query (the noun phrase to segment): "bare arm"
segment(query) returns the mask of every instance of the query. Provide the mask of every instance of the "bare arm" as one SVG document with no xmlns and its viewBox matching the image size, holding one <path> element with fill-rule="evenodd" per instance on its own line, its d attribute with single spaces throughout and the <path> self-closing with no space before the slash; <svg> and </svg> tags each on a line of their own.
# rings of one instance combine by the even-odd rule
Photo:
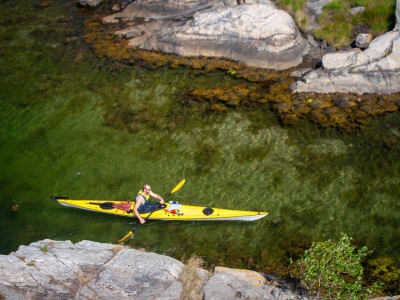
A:
<svg viewBox="0 0 400 300">
<path fill-rule="evenodd" d="M 164 199 L 160 196 L 158 194 L 154 193 L 151 191 L 150 190 L 150 195 L 155 198 L 159 200 L 160 202 L 160 204 L 164 204 Z"/>
<path fill-rule="evenodd" d="M 143 201 L 142 197 L 138 196 L 136 198 L 135 208 L 134 206 L 134 212 L 137 217 L 139 220 L 141 224 L 145 223 L 145 221 L 140 215 L 138 211 L 139 206 L 143 203 Z"/>
</svg>

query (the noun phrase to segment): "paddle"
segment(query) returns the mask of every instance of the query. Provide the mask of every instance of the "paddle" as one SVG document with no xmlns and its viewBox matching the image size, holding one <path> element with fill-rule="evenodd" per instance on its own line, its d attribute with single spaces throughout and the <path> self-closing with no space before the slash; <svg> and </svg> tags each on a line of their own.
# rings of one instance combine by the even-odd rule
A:
<svg viewBox="0 0 400 300">
<path fill-rule="evenodd" d="M 183 179 L 177 184 L 167 196 L 165 199 L 165 201 L 177 191 L 185 184 L 185 179 Z M 137 227 L 133 227 L 131 231 L 118 241 L 118 243 L 122 243 L 123 242 L 131 236 L 136 229 L 137 231 Z M 151 216 L 153 212 L 157 211 L 158 210 L 153 210 L 145 219 L 147 222 L 147 219 Z M 138 226 L 142 225 L 143 224 L 139 223 Z"/>
</svg>

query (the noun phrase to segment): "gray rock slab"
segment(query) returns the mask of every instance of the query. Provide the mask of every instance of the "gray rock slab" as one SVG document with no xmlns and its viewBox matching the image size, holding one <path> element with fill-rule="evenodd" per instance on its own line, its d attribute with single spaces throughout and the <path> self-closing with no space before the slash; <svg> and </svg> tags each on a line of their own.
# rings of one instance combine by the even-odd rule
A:
<svg viewBox="0 0 400 300">
<path fill-rule="evenodd" d="M 111 260 L 104 266 L 104 270 L 99 274 L 97 278 L 87 284 L 87 288 L 83 293 L 93 293 L 100 295 L 106 299 L 125 299 L 129 298 L 138 299 L 179 299 L 182 288 L 177 279 L 183 268 L 183 264 L 175 259 L 153 253 L 148 253 L 132 249 L 126 249 L 121 251 Z"/>
<path fill-rule="evenodd" d="M 123 12 L 104 18 L 104 22 L 114 22 L 118 18 L 128 19 L 140 16 L 146 16 L 154 21 L 139 25 L 137 31 L 124 29 L 115 33 L 123 36 L 136 35 L 136 32 L 145 32 L 139 36 L 130 39 L 128 43 L 131 47 L 177 54 L 183 56 L 196 56 L 221 57 L 238 61 L 250 66 L 281 70 L 296 66 L 302 62 L 302 57 L 310 50 L 307 41 L 302 37 L 291 16 L 285 12 L 276 8 L 274 4 L 266 0 L 261 3 L 255 2 L 251 5 L 221 6 L 222 2 L 209 8 L 205 3 L 206 9 L 185 6 L 184 8 L 174 7 L 169 4 L 160 8 L 160 2 L 144 9 L 142 4 L 141 12 L 135 8 L 134 3 L 128 6 Z M 197 9 L 200 9 L 193 14 L 193 19 L 176 22 L 163 19 L 163 15 L 169 18 L 173 12 L 176 16 L 181 16 Z"/>
<path fill-rule="evenodd" d="M 368 49 L 364 51 L 357 50 L 327 54 L 323 58 L 323 68 L 315 70 L 306 75 L 303 80 L 295 82 L 291 87 L 293 92 L 308 92 L 331 93 L 341 92 L 345 93 L 349 92 L 361 94 L 366 93 L 383 93 L 388 94 L 395 93 L 400 91 L 400 32 L 396 31 L 391 31 L 373 40 L 370 44 Z"/>
<path fill-rule="evenodd" d="M 204 300 L 221 300 L 246 299 L 261 299 L 272 300 L 275 298 L 271 293 L 272 289 L 266 286 L 255 286 L 248 282 L 243 280 L 232 274 L 226 273 L 217 273 L 212 276 L 208 281 L 204 287 Z"/>
<path fill-rule="evenodd" d="M 328 70 L 339 69 L 351 66 L 354 62 L 357 53 L 361 53 L 361 50 L 357 48 L 348 51 L 344 51 L 332 53 L 329 53 L 323 56 L 322 61 L 323 67 Z"/>
<path fill-rule="evenodd" d="M 225 268 L 226 267 L 216 267 L 215 272 L 205 285 L 203 290 L 204 292 L 204 300 L 216 300 L 251 299 L 279 300 L 300 299 L 307 299 L 286 289 L 284 289 L 274 286 L 270 286 L 264 276 L 259 273 L 249 270 Z"/>
<path fill-rule="evenodd" d="M 179 299 L 182 288 L 180 283 L 177 279 L 183 267 L 182 263 L 172 258 L 156 254 L 118 247 L 116 245 L 84 241 L 74 244 L 69 241 L 60 242 L 49 240 L 44 240 L 25 246 L 20 246 L 17 251 L 8 255 L 0 255 L 0 293 L 7 299 L 144 299 L 162 299 L 166 300 Z"/>
</svg>

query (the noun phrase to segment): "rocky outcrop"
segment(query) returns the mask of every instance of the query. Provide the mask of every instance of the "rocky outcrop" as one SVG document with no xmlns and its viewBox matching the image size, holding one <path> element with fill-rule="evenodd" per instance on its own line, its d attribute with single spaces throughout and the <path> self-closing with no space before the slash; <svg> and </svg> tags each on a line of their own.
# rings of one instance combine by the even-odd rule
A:
<svg viewBox="0 0 400 300">
<path fill-rule="evenodd" d="M 191 273 L 184 269 L 184 265 L 175 259 L 165 256 L 127 248 L 119 245 L 105 244 L 88 241 L 84 241 L 74 244 L 69 241 L 59 241 L 45 240 L 22 246 L 16 251 L 8 255 L 0 255 L 0 299 L 20 299 L 144 299 L 181 299 L 183 277 Z M 280 300 L 289 299 L 305 299 L 304 296 L 299 296 L 283 285 L 276 279 L 272 279 L 252 271 L 217 267 L 214 273 L 210 274 L 202 269 L 198 269 L 201 299 L 212 300 L 241 299 L 245 298 L 252 299 Z M 193 284 L 186 284 L 185 288 L 191 287 Z"/>
<path fill-rule="evenodd" d="M 178 299 L 181 291 L 181 286 L 177 278 L 183 267 L 182 263 L 172 258 L 152 253 L 148 253 L 115 245 L 84 241 L 74 244 L 69 241 L 64 242 L 45 240 L 21 247 L 15 252 L 7 256 L 0 254 L 0 294 L 6 299 L 133 299 Z"/>
<path fill-rule="evenodd" d="M 148 21 L 143 24 L 128 27 L 115 33 L 128 39 L 131 47 L 177 54 L 183 56 L 196 56 L 219 57 L 235 60 L 250 66 L 281 70 L 299 65 L 302 61 L 302 57 L 308 50 L 308 43 L 304 40 L 290 15 L 283 11 L 267 0 L 256 2 L 246 1 L 246 5 L 238 5 L 228 1 L 224 2 L 218 1 L 204 3 L 194 2 L 185 2 L 181 3 L 169 1 L 165 3 L 151 1 L 131 4 L 122 12 L 104 18 L 103 22 L 114 22 L 131 20 L 140 17 Z"/>
<path fill-rule="evenodd" d="M 324 54 L 322 61 L 322 67 L 309 73 L 303 78 L 294 83 L 291 87 L 292 91 L 297 92 L 342 93 L 347 93 L 349 92 L 361 94 L 366 93 L 383 93 L 388 94 L 400 92 L 400 42 L 399 19 L 400 0 L 397 0 L 397 6 L 396 11 L 397 23 L 394 30 L 376 38 L 370 43 L 368 49 L 362 51 L 358 48 L 346 51 Z"/>
</svg>

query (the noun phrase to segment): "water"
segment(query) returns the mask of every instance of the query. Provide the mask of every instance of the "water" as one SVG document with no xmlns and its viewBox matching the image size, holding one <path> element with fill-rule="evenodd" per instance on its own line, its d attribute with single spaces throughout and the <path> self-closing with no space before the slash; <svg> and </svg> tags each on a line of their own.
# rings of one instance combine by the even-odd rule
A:
<svg viewBox="0 0 400 300">
<path fill-rule="evenodd" d="M 49 2 L 50 6 L 43 8 L 29 1 L 1 1 L 2 14 L 0 32 L 0 206 L 0 254 L 16 250 L 21 245 L 45 238 L 78 241 L 86 239 L 102 242 L 116 242 L 130 229 L 132 220 L 66 208 L 51 200 L 50 195 L 68 196 L 73 199 L 133 199 L 143 183 L 151 184 L 155 192 L 165 196 L 182 178 L 188 181 L 173 199 L 186 204 L 236 209 L 270 211 L 268 218 L 253 223 L 187 223 L 183 224 L 154 222 L 140 227 L 134 239 L 127 242 L 130 246 L 167 254 L 183 260 L 194 253 L 204 257 L 209 265 L 225 265 L 283 274 L 289 256 L 295 257 L 314 240 L 338 237 L 340 232 L 347 232 L 359 244 L 375 250 L 376 255 L 393 257 L 399 261 L 400 233 L 399 171 L 400 161 L 400 113 L 395 113 L 372 121 L 371 126 L 361 131 L 345 133 L 335 129 L 322 130 L 305 120 L 293 127 L 282 127 L 273 112 L 265 109 L 236 108 L 223 113 L 209 112 L 206 105 L 189 101 L 185 95 L 192 88 L 211 88 L 241 83 L 224 72 L 201 74 L 185 68 L 148 70 L 137 66 L 128 66 L 96 58 L 80 38 L 80 21 L 85 15 L 70 3 Z M 18 205 L 18 211 L 9 210 L 12 205 Z"/>
</svg>

